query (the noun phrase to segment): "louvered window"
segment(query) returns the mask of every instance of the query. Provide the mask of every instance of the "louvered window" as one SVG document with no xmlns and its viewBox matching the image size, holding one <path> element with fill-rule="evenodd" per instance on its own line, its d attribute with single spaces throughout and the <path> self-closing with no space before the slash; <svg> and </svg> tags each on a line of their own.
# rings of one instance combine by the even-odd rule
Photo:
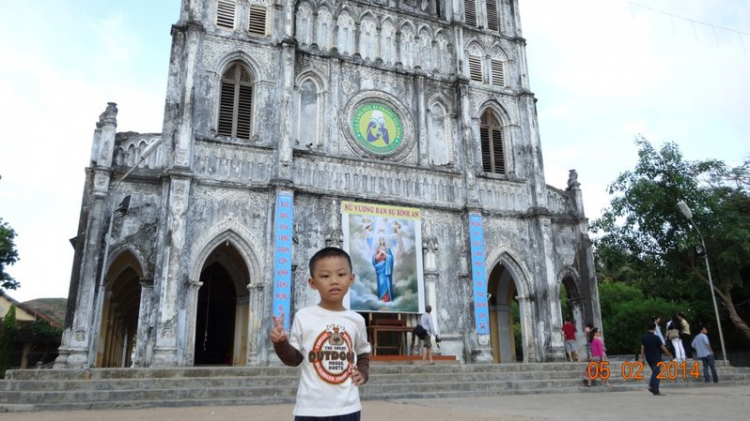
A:
<svg viewBox="0 0 750 421">
<path fill-rule="evenodd" d="M 494 31 L 498 31 L 499 26 L 497 4 L 496 0 L 486 0 L 487 18 L 487 29 Z"/>
<path fill-rule="evenodd" d="M 465 14 L 465 21 L 467 25 L 477 26 L 476 11 L 476 0 L 464 0 Z"/>
<path fill-rule="evenodd" d="M 498 120 L 491 111 L 487 111 L 482 116 L 480 124 L 480 134 L 483 170 L 488 173 L 506 174 L 502 131 Z"/>
<path fill-rule="evenodd" d="M 502 61 L 493 59 L 491 62 L 492 79 L 491 83 L 495 86 L 505 86 L 504 73 L 504 64 Z"/>
<path fill-rule="evenodd" d="M 234 21 L 235 15 L 236 5 L 234 1 L 226 0 L 217 0 L 217 16 L 216 25 L 223 28 L 234 29 Z"/>
<path fill-rule="evenodd" d="M 266 9 L 264 6 L 252 5 L 250 9 L 248 32 L 253 35 L 264 36 L 266 35 Z"/>
<path fill-rule="evenodd" d="M 482 64 L 482 60 L 480 56 L 469 55 L 469 65 L 470 79 L 479 82 L 483 82 Z"/>
<path fill-rule="evenodd" d="M 244 139 L 249 139 L 251 131 L 253 89 L 252 78 L 250 73 L 242 63 L 235 63 L 229 67 L 222 77 L 221 84 L 221 95 L 219 107 L 218 130 L 219 135 L 229 136 Z"/>
</svg>

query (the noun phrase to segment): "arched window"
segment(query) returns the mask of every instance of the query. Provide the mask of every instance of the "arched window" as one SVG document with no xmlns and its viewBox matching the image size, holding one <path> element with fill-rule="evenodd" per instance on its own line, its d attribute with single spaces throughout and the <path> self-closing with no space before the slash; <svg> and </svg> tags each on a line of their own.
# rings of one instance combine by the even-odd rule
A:
<svg viewBox="0 0 750 421">
<path fill-rule="evenodd" d="M 222 76 L 218 124 L 218 134 L 249 140 L 251 132 L 253 89 L 253 80 L 250 71 L 241 62 L 235 62 L 228 67 Z"/>
<path fill-rule="evenodd" d="M 499 120 L 491 110 L 487 110 L 482 115 L 480 121 L 480 134 L 483 171 L 489 173 L 506 174 L 506 170 L 504 152 L 503 135 L 501 125 Z"/>
<path fill-rule="evenodd" d="M 299 103 L 298 138 L 301 145 L 305 146 L 314 147 L 318 147 L 318 90 L 316 84 L 310 79 L 306 79 L 301 85 L 299 89 Z"/>
<path fill-rule="evenodd" d="M 453 150 L 452 137 L 451 118 L 443 105 L 438 102 L 434 102 L 428 109 L 427 129 L 428 131 L 428 152 L 431 165 L 444 165 L 451 164 L 453 160 Z"/>
</svg>

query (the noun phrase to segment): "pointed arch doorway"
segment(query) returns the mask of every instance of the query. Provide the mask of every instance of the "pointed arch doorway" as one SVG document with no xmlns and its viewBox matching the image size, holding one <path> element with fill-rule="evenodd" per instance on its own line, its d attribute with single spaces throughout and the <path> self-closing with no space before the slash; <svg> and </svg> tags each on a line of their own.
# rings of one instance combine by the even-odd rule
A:
<svg viewBox="0 0 750 421">
<path fill-rule="evenodd" d="M 198 292 L 196 307 L 194 357 L 194 365 L 243 365 L 247 362 L 248 295 L 249 271 L 238 251 L 230 242 L 226 241 L 214 249 L 207 259 L 200 276 L 201 287 Z"/>
<path fill-rule="evenodd" d="M 113 260 L 108 270 L 107 277 L 108 281 L 105 286 L 103 304 L 96 359 L 96 367 L 131 367 L 133 350 L 136 340 L 139 314 L 141 299 L 141 286 L 140 281 L 143 276 L 143 270 L 139 261 L 130 251 L 124 251 Z"/>
<path fill-rule="evenodd" d="M 507 363 L 523 361 L 523 342 L 519 304 L 516 298 L 518 294 L 515 281 L 510 271 L 503 264 L 498 264 L 491 271 L 488 284 L 490 319 L 490 331 L 493 359 L 497 363 Z"/>
</svg>

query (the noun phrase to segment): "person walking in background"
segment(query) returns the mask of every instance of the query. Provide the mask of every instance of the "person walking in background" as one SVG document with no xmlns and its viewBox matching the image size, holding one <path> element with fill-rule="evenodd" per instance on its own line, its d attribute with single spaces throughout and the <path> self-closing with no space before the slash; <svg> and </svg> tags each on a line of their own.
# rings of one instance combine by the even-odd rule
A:
<svg viewBox="0 0 750 421">
<path fill-rule="evenodd" d="M 422 314 L 419 324 L 426 330 L 426 334 L 423 340 L 423 352 L 422 365 L 434 365 L 432 354 L 432 347 L 431 336 L 436 335 L 434 325 L 430 314 L 432 309 L 430 305 L 425 306 L 425 313 Z"/>
<path fill-rule="evenodd" d="M 662 333 L 660 327 L 660 323 L 661 319 L 659 316 L 655 316 L 651 319 L 655 324 L 655 332 L 656 336 L 660 338 L 662 342 L 662 344 L 666 344 L 666 341 Z"/>
<path fill-rule="evenodd" d="M 654 333 L 656 327 L 655 323 L 652 321 L 648 323 L 648 332 L 641 336 L 641 359 L 647 362 L 651 368 L 652 374 L 649 383 L 648 389 L 653 395 L 658 396 L 664 395 L 659 391 L 660 381 L 659 376 L 660 368 L 658 363 L 662 361 L 662 353 L 666 353 L 670 358 L 672 357 L 666 347 Z"/>
<path fill-rule="evenodd" d="M 590 322 L 589 322 L 585 324 L 584 330 L 584 334 L 586 342 L 586 346 L 587 360 L 591 362 L 591 342 L 593 339 L 592 331 L 594 327 L 592 323 Z"/>
<path fill-rule="evenodd" d="M 681 329 L 681 321 L 678 315 L 675 314 L 672 318 L 669 326 L 667 332 L 667 337 L 671 342 L 675 352 L 675 357 L 676 361 L 685 361 L 685 353 L 682 341 L 680 337 Z"/>
<path fill-rule="evenodd" d="M 591 342 L 591 360 L 596 363 L 600 363 L 605 360 L 606 355 L 604 346 L 603 342 L 601 338 L 601 331 L 597 328 L 592 328 L 592 334 L 593 338 Z M 608 379 L 604 379 L 604 385 L 609 386 Z M 590 379 L 588 385 L 591 386 L 591 381 Z"/>
<path fill-rule="evenodd" d="M 710 382 L 709 373 L 709 369 L 710 369 L 714 383 L 718 383 L 718 377 L 715 365 L 715 355 L 708 338 L 707 333 L 707 328 L 704 326 L 700 328 L 699 334 L 692 340 L 692 346 L 696 351 L 695 355 L 696 359 L 700 359 L 703 363 L 703 375 L 706 383 Z"/>
<path fill-rule="evenodd" d="M 684 313 L 677 313 L 680 320 L 680 327 L 681 325 L 680 333 L 680 337 L 683 347 L 685 354 L 685 358 L 683 358 L 683 362 L 687 358 L 692 358 L 691 338 L 691 334 L 689 324 L 685 317 Z"/>
<path fill-rule="evenodd" d="M 576 334 L 577 330 L 575 325 L 571 321 L 570 317 L 566 317 L 565 322 L 561 329 L 564 335 L 565 344 L 565 348 L 570 362 L 578 361 L 577 349 L 576 342 Z"/>
</svg>

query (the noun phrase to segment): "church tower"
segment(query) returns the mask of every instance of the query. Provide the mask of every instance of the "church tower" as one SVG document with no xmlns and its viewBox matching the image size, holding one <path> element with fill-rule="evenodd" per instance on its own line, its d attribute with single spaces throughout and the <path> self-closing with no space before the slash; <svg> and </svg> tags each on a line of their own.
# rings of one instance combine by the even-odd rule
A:
<svg viewBox="0 0 750 421">
<path fill-rule="evenodd" d="M 411 326 L 428 303 L 440 332 L 442 352 L 466 363 L 563 360 L 562 319 L 569 315 L 581 329 L 586 321 L 601 325 L 594 265 L 577 175 L 572 169 L 565 190 L 546 185 L 534 97 L 530 89 L 517 0 L 182 0 L 179 20 L 174 25 L 162 134 L 116 133 L 117 106 L 111 102 L 97 123 L 83 199 L 65 333 L 56 367 L 248 365 L 276 363 L 268 335 L 273 315 L 283 310 L 290 321 L 296 309 L 315 304 L 316 295 L 307 286 L 307 261 L 322 246 L 342 247 L 350 253 L 357 278 L 347 304 L 364 315 L 370 327 L 389 319 Z M 404 350 L 374 349 L 380 355 Z"/>
</svg>

